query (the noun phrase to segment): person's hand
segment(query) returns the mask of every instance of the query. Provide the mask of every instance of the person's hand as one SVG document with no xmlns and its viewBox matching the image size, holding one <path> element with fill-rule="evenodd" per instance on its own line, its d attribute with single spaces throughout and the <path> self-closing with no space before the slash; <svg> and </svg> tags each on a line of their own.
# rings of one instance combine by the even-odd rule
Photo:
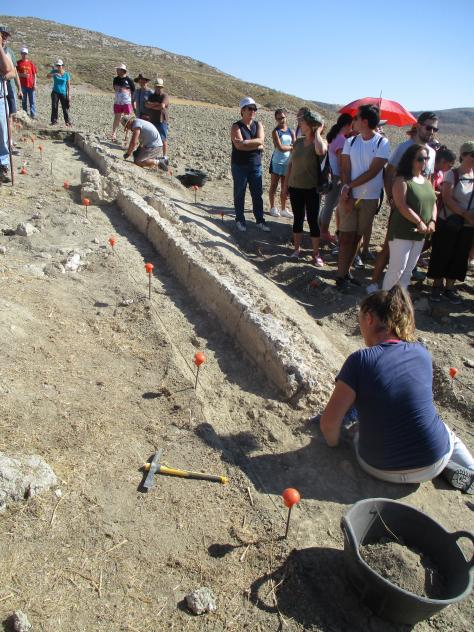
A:
<svg viewBox="0 0 474 632">
<path fill-rule="evenodd" d="M 435 232 L 436 228 L 436 223 L 434 220 L 430 220 L 430 221 L 427 226 L 427 234 L 429 235 Z"/>
<path fill-rule="evenodd" d="M 426 224 L 422 221 L 418 224 L 417 225 L 417 229 L 416 227 L 417 232 L 423 234 L 427 234 L 428 230 L 428 228 Z"/>
<path fill-rule="evenodd" d="M 126 153 L 124 153 L 123 157 L 126 161 L 130 156 L 130 155 L 127 151 Z"/>
<path fill-rule="evenodd" d="M 345 201 L 349 200 L 351 192 L 351 189 L 346 185 L 344 185 L 341 190 L 341 197 L 343 201 Z"/>
<path fill-rule="evenodd" d="M 464 216 L 465 221 L 469 224 L 472 225 L 474 225 L 474 214 L 469 212 L 466 212 Z"/>
<path fill-rule="evenodd" d="M 18 98 L 21 99 L 23 98 L 23 94 L 21 90 L 19 90 L 17 94 L 18 94 Z"/>
</svg>

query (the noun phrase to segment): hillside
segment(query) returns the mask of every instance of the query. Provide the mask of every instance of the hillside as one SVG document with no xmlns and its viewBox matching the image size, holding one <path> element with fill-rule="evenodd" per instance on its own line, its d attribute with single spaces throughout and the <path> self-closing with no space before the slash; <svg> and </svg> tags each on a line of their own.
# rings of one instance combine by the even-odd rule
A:
<svg viewBox="0 0 474 632">
<path fill-rule="evenodd" d="M 474 108 L 452 108 L 454 109 L 436 110 L 439 116 L 440 126 L 444 134 L 455 134 L 463 137 L 467 139 L 474 139 Z M 416 116 L 422 112 L 417 112 L 413 114 Z"/>
<path fill-rule="evenodd" d="M 110 90 L 115 64 L 125 62 L 133 78 L 140 72 L 151 78 L 158 76 L 163 77 L 168 90 L 173 96 L 221 105 L 234 107 L 241 97 L 250 93 L 258 103 L 268 108 L 285 107 L 294 111 L 303 105 L 315 107 L 316 102 L 311 102 L 265 87 L 239 80 L 197 60 L 169 52 L 159 48 L 139 45 L 96 32 L 35 18 L 23 18 L 0 15 L 1 22 L 6 23 L 12 33 L 11 46 L 17 53 L 22 45 L 28 45 L 32 59 L 38 64 L 41 74 L 46 74 L 55 58 L 62 57 L 75 82 L 91 84 L 103 90 Z M 327 114 L 324 107 L 317 107 L 323 114 Z"/>
</svg>

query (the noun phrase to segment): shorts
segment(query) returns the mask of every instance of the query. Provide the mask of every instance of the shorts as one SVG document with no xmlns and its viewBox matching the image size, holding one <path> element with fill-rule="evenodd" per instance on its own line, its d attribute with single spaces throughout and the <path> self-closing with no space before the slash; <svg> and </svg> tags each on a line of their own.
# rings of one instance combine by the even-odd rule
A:
<svg viewBox="0 0 474 632">
<path fill-rule="evenodd" d="M 113 110 L 115 114 L 119 113 L 128 115 L 132 113 L 133 112 L 133 108 L 131 104 L 126 104 L 122 105 L 118 104 L 114 104 L 113 109 Z"/>
<path fill-rule="evenodd" d="M 145 160 L 158 158 L 162 156 L 162 145 L 157 147 L 139 147 L 134 154 L 134 162 L 141 162 Z"/>
<path fill-rule="evenodd" d="M 353 208 L 348 214 L 341 205 L 339 209 L 339 232 L 354 232 L 358 235 L 363 235 L 367 229 L 371 227 L 379 206 L 379 199 L 371 199 L 367 200 L 359 199 L 354 201 Z"/>
<path fill-rule="evenodd" d="M 165 122 L 161 122 L 159 123 L 154 123 L 154 124 L 160 135 L 163 141 L 167 139 L 168 131 L 168 124 Z"/>
<path fill-rule="evenodd" d="M 287 171 L 288 165 L 289 164 L 280 165 L 282 164 L 274 164 L 271 160 L 269 168 L 269 173 L 277 175 L 281 177 L 285 177 Z"/>
<path fill-rule="evenodd" d="M 10 116 L 16 113 L 17 113 L 17 109 L 16 100 L 15 96 L 11 94 L 7 94 L 7 101 L 9 114 Z"/>
</svg>

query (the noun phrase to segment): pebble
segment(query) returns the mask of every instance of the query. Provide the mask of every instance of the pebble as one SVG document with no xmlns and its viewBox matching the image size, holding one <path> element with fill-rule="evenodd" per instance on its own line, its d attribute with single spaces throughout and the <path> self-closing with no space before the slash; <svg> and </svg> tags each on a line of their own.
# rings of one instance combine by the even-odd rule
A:
<svg viewBox="0 0 474 632">
<path fill-rule="evenodd" d="M 462 358 L 464 365 L 469 368 L 474 368 L 474 360 L 465 357 L 463 358 Z"/>
<path fill-rule="evenodd" d="M 185 596 L 185 601 L 187 606 L 194 614 L 199 615 L 206 613 L 212 613 L 217 611 L 216 599 L 210 588 L 206 587 L 202 587 Z"/>
<path fill-rule="evenodd" d="M 18 610 L 14 612 L 11 618 L 14 632 L 29 632 L 33 630 L 33 626 L 29 621 L 26 614 L 21 611 L 22 610 Z"/>
<path fill-rule="evenodd" d="M 6 248 L 6 247 L 2 245 L 1 247 L 0 245 L 0 254 L 6 254 L 7 249 Z"/>
<path fill-rule="evenodd" d="M 26 222 L 26 223 L 19 223 L 16 229 L 16 234 L 20 236 L 24 236 L 28 237 L 37 232 L 38 232 L 38 229 L 30 223 Z"/>
</svg>

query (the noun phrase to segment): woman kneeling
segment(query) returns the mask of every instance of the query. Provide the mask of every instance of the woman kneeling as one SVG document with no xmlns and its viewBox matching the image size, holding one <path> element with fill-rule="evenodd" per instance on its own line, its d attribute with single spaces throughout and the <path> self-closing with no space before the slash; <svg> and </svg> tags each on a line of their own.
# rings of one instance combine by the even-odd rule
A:
<svg viewBox="0 0 474 632">
<path fill-rule="evenodd" d="M 381 290 L 367 297 L 360 306 L 359 319 L 360 330 L 367 347 L 350 355 L 337 377 L 337 383 L 321 419 L 321 430 L 329 447 L 338 446 L 344 416 L 353 405 L 357 407 L 359 422 L 358 434 L 355 439 L 356 456 L 361 468 L 376 478 L 393 483 L 418 483 L 433 479 L 442 473 L 453 486 L 470 494 L 474 493 L 474 460 L 465 445 L 443 422 L 438 415 L 433 402 L 432 381 L 432 360 L 428 351 L 414 340 L 415 327 L 413 306 L 407 292 L 397 284 L 389 291 Z"/>
</svg>

